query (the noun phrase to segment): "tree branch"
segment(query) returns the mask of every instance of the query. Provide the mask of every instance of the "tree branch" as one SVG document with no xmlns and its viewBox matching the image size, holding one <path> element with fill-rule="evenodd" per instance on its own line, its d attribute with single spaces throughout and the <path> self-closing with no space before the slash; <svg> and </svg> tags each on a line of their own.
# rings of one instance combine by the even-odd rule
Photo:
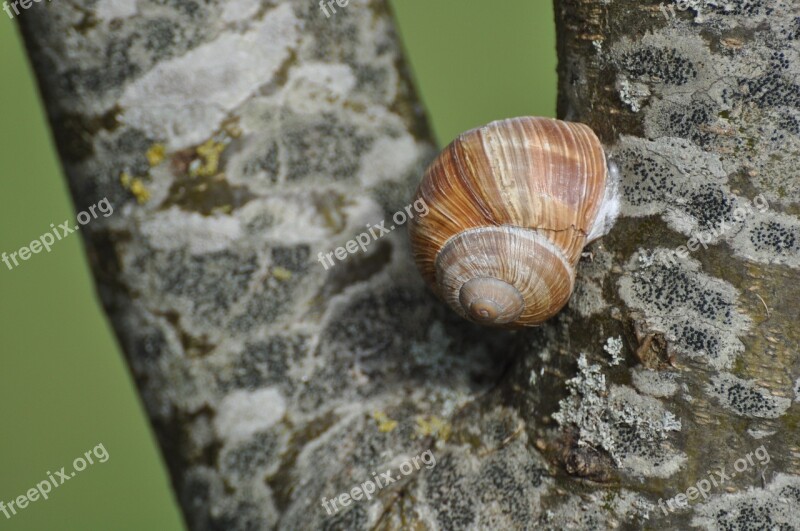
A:
<svg viewBox="0 0 800 531">
<path fill-rule="evenodd" d="M 764 1 L 656 3 L 630 0 L 560 0 L 557 6 L 561 116 L 593 126 L 622 170 L 623 218 L 580 265 L 577 288 L 568 309 L 541 328 L 520 333 L 480 329 L 459 320 L 425 290 L 410 260 L 403 226 L 342 261 L 324 256 L 404 209 L 434 149 L 384 2 L 355 1 L 328 17 L 308 1 L 235 2 L 138 2 L 129 10 L 114 2 L 48 4 L 20 18 L 77 209 L 108 196 L 116 213 L 86 227 L 85 238 L 97 285 L 159 439 L 188 525 L 193 529 L 585 528 L 634 526 L 727 528 L 800 526 L 790 507 L 800 501 L 797 389 L 800 376 L 796 314 L 800 241 L 796 156 L 799 150 L 797 6 Z M 658 503 L 697 485 L 711 469 L 732 468 L 750 453 L 753 464 L 684 509 L 663 512 Z M 330 515 L 323 504 L 391 469 L 399 479 Z M 397 466 L 428 451 L 437 462 L 400 477 Z M 688 246 L 685 259 L 655 252 Z M 772 460 L 761 463 L 761 445 Z"/>
</svg>

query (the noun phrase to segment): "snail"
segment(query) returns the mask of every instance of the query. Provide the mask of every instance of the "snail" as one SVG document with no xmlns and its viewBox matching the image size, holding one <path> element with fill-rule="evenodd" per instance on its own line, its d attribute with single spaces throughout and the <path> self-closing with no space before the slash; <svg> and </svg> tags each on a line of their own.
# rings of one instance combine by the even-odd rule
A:
<svg viewBox="0 0 800 531">
<path fill-rule="evenodd" d="M 558 313 L 567 303 L 574 287 L 577 263 L 585 245 L 609 232 L 619 209 L 617 193 L 618 172 L 613 162 L 607 161 L 600 140 L 587 125 L 539 117 L 520 117 L 497 121 L 462 134 L 443 150 L 427 169 L 417 189 L 415 200 L 423 200 L 429 207 L 428 215 L 410 220 L 409 232 L 414 259 L 424 280 L 456 313 L 475 323 L 512 328 L 538 325 Z"/>
</svg>

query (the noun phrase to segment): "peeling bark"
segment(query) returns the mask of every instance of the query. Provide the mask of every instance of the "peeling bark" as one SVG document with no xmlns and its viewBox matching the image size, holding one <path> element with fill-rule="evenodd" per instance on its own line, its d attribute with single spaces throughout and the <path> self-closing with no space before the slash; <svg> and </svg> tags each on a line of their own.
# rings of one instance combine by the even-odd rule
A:
<svg viewBox="0 0 800 531">
<path fill-rule="evenodd" d="M 86 244 L 98 288 L 155 429 L 190 529 L 531 528 L 798 528 L 800 494 L 798 310 L 800 253 L 800 181 L 794 160 L 800 151 L 799 8 L 784 0 L 645 2 L 630 0 L 559 0 L 557 4 L 561 116 L 593 126 L 622 170 L 623 218 L 580 265 L 576 293 L 565 311 L 541 328 L 520 333 L 479 329 L 457 319 L 427 292 L 412 265 L 402 227 L 327 270 L 317 259 L 405 207 L 434 147 L 404 64 L 390 15 L 382 1 L 354 1 L 327 20 L 314 2 L 276 0 L 98 2 L 42 4 L 20 19 L 77 209 L 108 196 L 116 213 L 85 227 Z M 321 503 L 428 449 L 437 465 L 417 471 L 330 516 Z M 722 466 L 731 474 L 736 462 L 763 445 L 771 461 L 758 460 L 685 508 L 665 515 L 657 503 L 685 491 Z M 699 232 L 687 258 L 668 255 Z"/>
</svg>

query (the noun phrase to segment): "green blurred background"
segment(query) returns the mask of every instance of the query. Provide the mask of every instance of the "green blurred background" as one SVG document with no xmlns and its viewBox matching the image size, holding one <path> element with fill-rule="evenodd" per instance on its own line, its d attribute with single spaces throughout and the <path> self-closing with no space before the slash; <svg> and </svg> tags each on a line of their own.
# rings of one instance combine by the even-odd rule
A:
<svg viewBox="0 0 800 531">
<path fill-rule="evenodd" d="M 0 500 L 8 502 L 46 478 L 46 472 L 71 467 L 74 458 L 102 443 L 111 457 L 104 464 L 96 463 L 51 493 L 49 500 L 38 500 L 8 520 L 0 512 L 0 530 L 181 530 L 182 524 L 156 444 L 115 340 L 97 301 L 79 236 L 72 236 L 11 271 L 0 262 Z M 462 131 L 493 120 L 518 115 L 554 116 L 556 80 L 552 6 L 548 0 L 505 0 L 501 3 L 476 0 L 392 0 L 417 85 L 440 144 L 445 144 Z M 0 20 L 0 220 L 0 251 L 13 252 L 48 230 L 50 224 L 74 218 L 73 208 L 58 162 L 34 82 L 15 23 L 3 16 Z"/>
</svg>

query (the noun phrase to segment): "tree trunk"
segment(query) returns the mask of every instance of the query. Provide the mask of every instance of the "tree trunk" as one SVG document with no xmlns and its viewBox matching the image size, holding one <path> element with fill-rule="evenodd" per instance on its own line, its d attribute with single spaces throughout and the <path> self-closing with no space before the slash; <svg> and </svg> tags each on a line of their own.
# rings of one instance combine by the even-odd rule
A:
<svg viewBox="0 0 800 531">
<path fill-rule="evenodd" d="M 662 5 L 634 0 L 557 0 L 561 117 L 592 125 L 622 171 L 623 218 L 580 264 L 576 292 L 566 310 L 545 326 L 520 333 L 481 329 L 459 320 L 425 290 L 410 260 L 404 229 L 393 214 L 404 209 L 434 148 L 402 58 L 389 11 L 382 2 L 353 1 L 327 19 L 315 2 L 242 0 L 148 4 L 104 1 L 41 6 L 20 19 L 78 210 L 108 196 L 116 212 L 85 227 L 86 245 L 101 295 L 157 433 L 186 521 L 191 529 L 464 529 L 650 527 L 734 529 L 800 528 L 800 462 L 797 300 L 800 296 L 800 180 L 792 159 L 800 152 L 799 9 L 788 2 L 686 0 Z M 324 256 L 383 221 L 397 228 L 342 261 Z M 395 480 L 358 502 L 340 497 L 388 470 Z"/>
</svg>

